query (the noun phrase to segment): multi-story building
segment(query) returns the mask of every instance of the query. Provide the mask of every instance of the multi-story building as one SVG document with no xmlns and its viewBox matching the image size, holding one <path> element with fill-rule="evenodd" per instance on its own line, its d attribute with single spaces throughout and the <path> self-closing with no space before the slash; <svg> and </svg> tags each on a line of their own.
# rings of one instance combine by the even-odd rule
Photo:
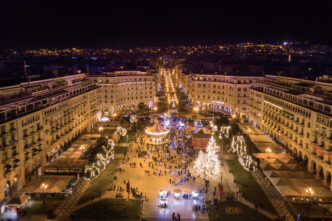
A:
<svg viewBox="0 0 332 221">
<path fill-rule="evenodd" d="M 300 79 L 276 76 L 239 76 L 217 75 L 191 74 L 181 76 L 184 91 L 188 91 L 190 99 L 194 107 L 204 110 L 219 112 L 227 112 L 234 117 L 245 119 L 250 123 L 269 135 L 273 138 L 293 154 L 310 172 L 314 174 L 332 189 L 331 174 L 332 176 L 332 83 L 318 82 Z"/>
<path fill-rule="evenodd" d="M 101 74 L 102 75 L 93 75 L 89 76 L 97 85 L 102 87 L 102 91 L 100 95 L 102 98 L 102 110 L 108 112 L 112 114 L 122 111 L 136 108 L 138 104 L 142 102 L 151 107 L 154 105 L 155 93 L 156 93 L 155 84 L 155 76 L 145 73 L 147 72 L 133 71 L 117 71 L 117 72 Z"/>
<path fill-rule="evenodd" d="M 93 81 L 88 80 L 84 74 L 44 80 L 35 81 L 18 85 L 0 88 L 0 165 L 0 187 L 3 192 L 0 196 L 0 200 L 14 193 L 31 180 L 35 176 L 41 175 L 44 166 L 55 160 L 66 147 L 81 134 L 89 131 L 93 128 L 97 118 L 101 102 L 100 94 L 101 90 Z"/>
<path fill-rule="evenodd" d="M 189 92 L 189 98 L 194 106 L 204 111 L 205 110 L 221 112 L 227 112 L 234 117 L 247 118 L 249 117 L 249 90 L 258 80 L 264 78 L 257 76 L 238 76 L 218 75 L 193 74 L 182 77 L 183 81 L 187 83 L 184 84 L 184 90 Z"/>
<path fill-rule="evenodd" d="M 332 96 L 332 84 L 292 78 L 275 76 L 265 76 L 264 79 L 257 81 L 250 90 L 250 106 L 249 121 L 263 131 L 271 136 L 294 154 L 297 159 L 303 162 L 308 171 L 314 174 L 332 189 L 331 177 L 332 173 Z"/>
</svg>

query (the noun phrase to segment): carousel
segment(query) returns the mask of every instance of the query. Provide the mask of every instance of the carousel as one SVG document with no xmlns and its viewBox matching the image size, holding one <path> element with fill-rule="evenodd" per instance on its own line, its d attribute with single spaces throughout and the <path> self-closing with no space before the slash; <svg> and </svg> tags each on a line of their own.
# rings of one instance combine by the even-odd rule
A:
<svg viewBox="0 0 332 221">
<path fill-rule="evenodd" d="M 149 147 L 150 145 L 157 146 L 166 144 L 170 141 L 169 140 L 167 135 L 169 134 L 169 129 L 168 129 L 164 127 L 156 120 L 154 125 L 145 129 L 145 131 L 146 137 L 145 142 Z"/>
</svg>

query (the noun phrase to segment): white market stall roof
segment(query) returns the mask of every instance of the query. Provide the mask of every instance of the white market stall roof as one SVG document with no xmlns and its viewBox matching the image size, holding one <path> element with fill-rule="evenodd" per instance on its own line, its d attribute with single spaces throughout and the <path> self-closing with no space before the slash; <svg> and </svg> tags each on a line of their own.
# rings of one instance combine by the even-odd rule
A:
<svg viewBox="0 0 332 221">
<path fill-rule="evenodd" d="M 313 197 L 332 198 L 332 192 L 319 181 L 314 178 L 309 172 L 295 161 L 293 157 L 287 154 L 283 153 L 257 153 L 253 155 L 261 161 L 260 166 L 266 176 L 276 188 L 283 196 L 290 197 L 300 197 L 309 195 L 305 192 L 305 188 L 312 187 L 314 192 Z"/>
</svg>

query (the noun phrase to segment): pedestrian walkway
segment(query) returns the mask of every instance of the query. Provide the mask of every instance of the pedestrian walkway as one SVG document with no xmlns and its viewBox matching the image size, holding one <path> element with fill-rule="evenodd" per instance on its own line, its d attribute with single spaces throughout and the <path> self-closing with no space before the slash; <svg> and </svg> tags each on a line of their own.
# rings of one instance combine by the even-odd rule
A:
<svg viewBox="0 0 332 221">
<path fill-rule="evenodd" d="M 73 194 L 71 195 L 61 203 L 61 204 L 54 212 L 58 217 L 57 216 L 57 220 L 62 220 L 70 215 L 74 209 L 77 203 L 87 188 L 89 184 L 89 181 L 84 179 L 85 178 L 81 178 L 81 180 L 77 183 L 75 187 L 74 186 Z"/>
</svg>

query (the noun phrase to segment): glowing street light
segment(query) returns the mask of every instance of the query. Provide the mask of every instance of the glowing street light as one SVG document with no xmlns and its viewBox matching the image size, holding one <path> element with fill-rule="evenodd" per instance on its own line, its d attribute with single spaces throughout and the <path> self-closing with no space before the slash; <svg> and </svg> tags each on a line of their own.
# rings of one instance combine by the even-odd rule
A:
<svg viewBox="0 0 332 221">
<path fill-rule="evenodd" d="M 98 128 L 99 132 L 102 132 L 104 129 L 102 126 Z"/>
<path fill-rule="evenodd" d="M 247 130 L 250 135 L 251 130 L 250 128 Z"/>
<path fill-rule="evenodd" d="M 272 149 L 268 147 L 268 148 L 265 149 L 266 152 L 268 156 L 267 157 L 267 158 L 271 157 L 269 156 L 271 152 L 272 154 Z"/>
<path fill-rule="evenodd" d="M 81 149 L 81 154 L 82 156 L 86 148 L 85 145 L 81 145 L 79 148 L 80 151 Z"/>
<path fill-rule="evenodd" d="M 48 185 L 44 183 L 41 184 L 41 188 L 43 191 L 43 205 L 45 208 L 45 190 L 47 189 Z"/>
<path fill-rule="evenodd" d="M 308 193 L 309 197 L 309 205 L 311 201 L 311 197 L 314 193 L 313 189 L 311 187 L 307 187 L 306 189 L 305 187 L 305 192 Z"/>
<path fill-rule="evenodd" d="M 194 111 L 197 113 L 199 110 L 199 108 L 198 107 L 194 107 L 193 110 Z"/>
<path fill-rule="evenodd" d="M 152 109 L 155 111 L 159 110 L 158 109 L 158 107 L 156 106 Z"/>
</svg>

